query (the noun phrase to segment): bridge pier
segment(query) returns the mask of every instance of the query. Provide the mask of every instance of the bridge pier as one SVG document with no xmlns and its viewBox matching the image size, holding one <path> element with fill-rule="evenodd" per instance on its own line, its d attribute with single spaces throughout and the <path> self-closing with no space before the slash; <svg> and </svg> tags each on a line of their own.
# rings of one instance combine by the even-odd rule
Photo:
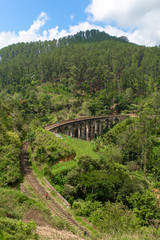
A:
<svg viewBox="0 0 160 240">
<path fill-rule="evenodd" d="M 81 125 L 81 139 L 86 140 L 86 127 L 83 123 L 83 125 Z"/>
<path fill-rule="evenodd" d="M 70 131 L 70 135 L 69 133 L 70 137 L 73 137 L 73 133 L 71 129 Z"/>
<path fill-rule="evenodd" d="M 69 129 L 67 129 L 65 130 L 66 134 L 67 135 L 68 135 L 69 137 L 70 133 Z"/>
<path fill-rule="evenodd" d="M 111 129 L 112 127 L 112 122 L 109 118 L 108 125 L 108 129 Z"/>
<path fill-rule="evenodd" d="M 78 137 L 80 140 L 81 136 L 81 131 L 80 124 L 78 124 Z"/>
<path fill-rule="evenodd" d="M 99 122 L 99 135 L 101 135 L 103 131 L 103 123 L 101 122 Z"/>
<path fill-rule="evenodd" d="M 86 124 L 86 141 L 90 140 L 89 139 L 89 126 L 87 122 Z"/>
<path fill-rule="evenodd" d="M 94 124 L 91 124 L 91 128 L 90 139 L 91 141 L 95 136 L 95 129 Z"/>
</svg>

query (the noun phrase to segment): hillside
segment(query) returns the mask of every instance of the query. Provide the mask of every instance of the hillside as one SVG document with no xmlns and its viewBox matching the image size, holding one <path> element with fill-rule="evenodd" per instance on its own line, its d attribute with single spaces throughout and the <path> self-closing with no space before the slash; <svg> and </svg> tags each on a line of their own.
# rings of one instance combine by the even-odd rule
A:
<svg viewBox="0 0 160 240">
<path fill-rule="evenodd" d="M 111 106 L 115 104 L 118 112 L 126 109 L 131 110 L 136 110 L 136 106 L 138 98 L 145 97 L 151 94 L 155 91 L 159 91 L 160 77 L 159 67 L 160 63 L 159 57 L 160 51 L 158 47 L 149 48 L 132 44 L 96 31 L 83 33 L 82 32 L 73 37 L 61 39 L 59 45 L 56 40 L 48 42 L 26 43 L 16 44 L 0 50 L 1 61 L 0 62 L 0 88 L 5 90 L 9 93 L 19 93 L 23 94 L 24 98 L 28 98 L 32 93 L 32 99 L 37 99 L 36 92 L 39 85 L 47 83 L 58 93 L 63 92 L 67 92 L 71 94 L 75 97 L 80 95 L 93 98 L 88 107 L 92 115 L 93 114 L 109 113 Z M 48 102 L 51 96 L 46 96 Z M 90 37 L 86 38 L 87 34 Z"/>
<path fill-rule="evenodd" d="M 34 222 L 28 223 L 26 230 L 23 221 L 26 216 L 26 211 L 35 212 L 46 217 L 45 212 L 50 215 L 47 227 L 70 231 L 70 227 L 57 218 L 53 218 L 39 198 L 36 206 L 37 196 L 26 183 L 20 165 L 21 147 L 26 140 L 29 145 L 28 149 L 29 163 L 39 181 L 43 184 L 44 175 L 51 183 L 72 205 L 72 210 L 65 209 L 81 224 L 91 233 L 91 239 L 159 239 L 160 208 L 156 196 L 151 188 L 160 188 L 160 63 L 160 48 L 140 46 L 130 43 L 125 37 L 117 38 L 96 30 L 91 30 L 57 40 L 41 42 L 23 43 L 12 45 L 0 50 L 0 185 L 2 194 L 0 208 L 0 236 L 7 237 L 11 239 L 24 239 L 28 232 L 30 239 L 40 239 L 34 231 L 36 227 Z M 137 117 L 127 119 L 110 129 L 106 129 L 102 135 L 90 142 L 74 139 L 64 136 L 60 139 L 44 129 L 45 124 L 58 122 L 64 120 L 87 116 L 128 113 L 135 112 Z M 26 185 L 29 197 L 19 192 L 21 183 Z M 57 234 L 63 239 L 62 235 L 51 229 L 52 235 Z M 14 205 L 10 205 L 9 195 L 14 201 Z M 38 233 L 43 230 L 38 228 Z"/>
</svg>

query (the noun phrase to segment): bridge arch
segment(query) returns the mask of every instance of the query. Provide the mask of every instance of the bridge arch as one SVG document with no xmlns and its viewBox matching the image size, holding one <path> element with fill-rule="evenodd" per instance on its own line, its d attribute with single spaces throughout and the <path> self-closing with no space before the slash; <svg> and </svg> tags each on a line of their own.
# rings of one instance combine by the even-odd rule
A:
<svg viewBox="0 0 160 240">
<path fill-rule="evenodd" d="M 52 124 L 46 126 L 45 129 L 52 132 L 65 134 L 69 136 L 85 140 L 91 140 L 97 136 L 102 134 L 105 129 L 109 129 L 113 127 L 116 124 L 127 118 L 130 115 L 108 115 L 104 116 L 98 116 L 86 118 L 81 118 L 63 121 L 58 123 Z"/>
</svg>

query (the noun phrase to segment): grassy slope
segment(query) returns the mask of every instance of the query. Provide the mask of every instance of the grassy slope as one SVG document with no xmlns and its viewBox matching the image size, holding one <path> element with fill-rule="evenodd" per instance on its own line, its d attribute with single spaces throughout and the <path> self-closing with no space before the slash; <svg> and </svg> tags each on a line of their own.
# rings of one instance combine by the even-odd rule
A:
<svg viewBox="0 0 160 240">
<path fill-rule="evenodd" d="M 67 136 L 63 135 L 63 141 L 72 147 L 76 153 L 76 157 L 74 158 L 79 159 L 81 156 L 86 155 L 87 155 L 93 158 L 97 158 L 98 157 L 98 153 L 94 152 L 93 149 L 93 142 L 81 140 L 82 139 L 71 138 Z"/>
</svg>

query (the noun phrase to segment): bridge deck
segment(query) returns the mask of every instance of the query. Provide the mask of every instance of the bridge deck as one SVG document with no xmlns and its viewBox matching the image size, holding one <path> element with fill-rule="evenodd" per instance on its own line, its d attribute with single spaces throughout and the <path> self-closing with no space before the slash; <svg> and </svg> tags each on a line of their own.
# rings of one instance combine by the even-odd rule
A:
<svg viewBox="0 0 160 240">
<path fill-rule="evenodd" d="M 46 130 L 50 130 L 55 128 L 61 126 L 69 124 L 76 122 L 86 121 L 91 120 L 103 119 L 108 118 L 108 119 L 112 118 L 116 118 L 116 117 L 121 119 L 125 119 L 129 116 L 131 116 L 131 114 L 128 114 L 124 115 L 112 115 L 98 116 L 90 117 L 78 118 L 67 120 L 65 120 L 61 122 L 56 123 L 47 125 L 45 127 Z"/>
</svg>

